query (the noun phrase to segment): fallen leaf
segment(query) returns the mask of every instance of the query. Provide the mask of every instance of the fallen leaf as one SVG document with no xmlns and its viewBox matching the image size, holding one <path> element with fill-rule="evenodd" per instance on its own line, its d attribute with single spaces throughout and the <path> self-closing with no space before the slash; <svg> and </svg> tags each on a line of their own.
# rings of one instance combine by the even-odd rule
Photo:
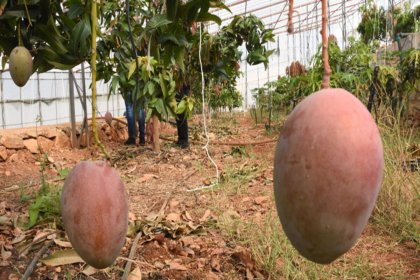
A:
<svg viewBox="0 0 420 280">
<path fill-rule="evenodd" d="M 216 271 L 220 272 L 221 271 L 221 267 L 219 259 L 218 260 L 217 256 L 213 256 L 211 259 L 210 264 L 211 268 Z"/>
<path fill-rule="evenodd" d="M 9 275 L 8 279 L 11 280 L 19 280 L 19 278 L 15 273 L 14 275 L 13 273 Z"/>
<path fill-rule="evenodd" d="M 143 183 L 153 178 L 158 179 L 159 177 L 157 175 L 153 174 L 145 174 L 137 180 L 139 183 Z"/>
<path fill-rule="evenodd" d="M 254 276 L 252 272 L 247 268 L 246 271 L 246 279 L 249 280 L 253 280 L 254 278 Z"/>
<path fill-rule="evenodd" d="M 94 274 L 99 270 L 93 267 L 88 265 L 88 266 L 81 272 L 87 276 L 90 276 Z"/>
<path fill-rule="evenodd" d="M 207 221 L 211 214 L 211 211 L 208 209 L 207 209 L 204 214 L 199 220 L 200 222 L 204 222 Z"/>
<path fill-rule="evenodd" d="M 11 257 L 12 256 L 12 252 L 6 251 L 2 245 L 1 257 L 2 256 L 3 261 L 5 261 Z"/>
<path fill-rule="evenodd" d="M 164 264 L 158 261 L 157 260 L 154 264 L 155 267 L 159 269 L 162 269 L 166 266 Z"/>
<path fill-rule="evenodd" d="M 136 217 L 134 213 L 130 212 L 128 214 L 128 220 L 131 221 L 135 221 L 136 219 Z"/>
<path fill-rule="evenodd" d="M 166 220 L 168 221 L 177 222 L 181 221 L 181 219 L 180 214 L 174 213 L 170 213 L 166 216 Z"/>
<path fill-rule="evenodd" d="M 12 223 L 11 219 L 6 216 L 0 216 L 0 225 L 12 225 Z"/>
<path fill-rule="evenodd" d="M 50 255 L 45 258 L 41 259 L 41 262 L 45 264 L 45 265 L 54 266 L 71 264 L 84 262 L 81 257 L 77 254 L 75 250 L 71 249 L 72 250 L 65 250 L 56 252 Z"/>
<path fill-rule="evenodd" d="M 246 197 L 242 199 L 241 202 L 241 203 L 245 203 L 250 201 L 252 199 L 250 197 Z"/>
<path fill-rule="evenodd" d="M 266 196 L 258 196 L 260 197 L 256 197 L 254 201 L 256 203 L 254 204 L 261 205 L 267 201 L 268 201 L 268 197 Z"/>
<path fill-rule="evenodd" d="M 133 270 L 128 276 L 127 280 L 141 280 L 142 278 L 141 272 L 139 268 L 137 268 Z"/>
<path fill-rule="evenodd" d="M 23 233 L 22 235 L 15 237 L 11 242 L 11 244 L 16 244 L 21 242 L 26 239 L 24 238 L 26 237 Z"/>
<path fill-rule="evenodd" d="M 215 273 L 210 271 L 210 272 L 207 273 L 205 279 L 210 280 L 219 280 L 219 277 Z"/>
<path fill-rule="evenodd" d="M 172 211 L 179 206 L 180 202 L 174 199 L 171 199 L 169 203 L 169 209 Z"/>
<path fill-rule="evenodd" d="M 187 256 L 190 255 L 193 257 L 195 256 L 195 252 L 190 248 L 187 247 L 183 249 L 187 254 Z"/>
<path fill-rule="evenodd" d="M 253 270 L 255 266 L 255 263 L 249 251 L 245 249 L 243 249 L 241 250 L 236 252 L 232 254 L 232 258 L 234 258 L 237 262 L 241 264 L 248 269 Z"/>
<path fill-rule="evenodd" d="M 54 243 L 59 246 L 65 248 L 72 248 L 72 244 L 70 242 L 64 241 L 58 239 L 54 239 Z"/>
<path fill-rule="evenodd" d="M 171 270 L 175 270 L 184 271 L 189 270 L 186 267 L 176 262 L 171 262 L 169 263 L 169 267 Z"/>
<path fill-rule="evenodd" d="M 193 219 L 189 213 L 190 212 L 186 211 L 183 213 L 183 216 L 184 220 L 189 221 L 193 221 Z"/>
<path fill-rule="evenodd" d="M 13 234 L 15 237 L 20 236 L 22 235 L 22 231 L 19 227 L 15 227 L 13 231 Z"/>
<path fill-rule="evenodd" d="M 196 244 L 196 242 L 192 236 L 183 236 L 180 241 L 181 241 L 184 247 L 188 247 L 192 245 Z"/>
</svg>

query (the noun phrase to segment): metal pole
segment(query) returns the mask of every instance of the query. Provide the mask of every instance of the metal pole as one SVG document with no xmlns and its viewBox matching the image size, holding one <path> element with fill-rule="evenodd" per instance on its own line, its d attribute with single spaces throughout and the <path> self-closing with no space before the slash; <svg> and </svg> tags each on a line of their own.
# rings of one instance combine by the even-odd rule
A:
<svg viewBox="0 0 420 280">
<path fill-rule="evenodd" d="M 346 1 L 344 0 L 342 0 L 343 4 L 342 3 L 343 7 L 342 11 L 343 17 L 343 49 L 347 48 L 346 47 L 346 39 L 347 35 L 346 26 Z"/>
<path fill-rule="evenodd" d="M 54 78 L 53 82 L 54 86 L 55 99 L 57 100 L 57 87 L 56 72 L 54 72 Z M 56 124 L 58 124 L 59 123 L 58 118 L 58 102 L 56 101 L 54 102 L 56 111 L 55 110 L 56 114 Z"/>
<path fill-rule="evenodd" d="M 38 101 L 39 117 L 40 125 L 43 125 L 42 107 L 41 98 L 40 87 L 40 83 L 39 74 L 37 71 L 37 89 Z"/>
<path fill-rule="evenodd" d="M 1 116 L 2 118 L 2 126 L 4 130 L 6 128 L 5 111 L 4 101 L 3 94 L 3 73 L 4 72 L 0 71 L 0 99 L 2 112 Z"/>
<path fill-rule="evenodd" d="M 23 129 L 23 102 L 21 102 L 21 107 L 20 105 L 21 109 L 21 126 Z M 19 91 L 20 101 L 22 101 L 22 89 L 20 86 Z"/>
<path fill-rule="evenodd" d="M 278 37 L 280 37 L 278 34 L 277 39 L 277 43 L 278 59 L 278 79 L 280 76 L 280 60 L 281 56 L 280 49 L 280 38 Z"/>
<path fill-rule="evenodd" d="M 85 140 L 86 146 L 89 147 L 89 127 L 87 121 L 87 115 L 88 117 L 87 110 L 87 102 L 86 85 L 85 72 L 84 61 L 81 65 L 82 84 L 83 96 L 83 103 L 82 103 L 84 114 L 84 120 Z"/>
<path fill-rule="evenodd" d="M 74 98 L 74 85 L 73 76 L 71 70 L 69 70 L 69 84 L 70 112 L 71 128 L 72 132 L 71 135 L 72 147 L 75 148 L 79 148 L 79 145 L 77 140 L 76 129 L 75 107 Z"/>
<path fill-rule="evenodd" d="M 248 70 L 248 64 L 246 58 L 248 54 L 246 49 L 245 51 L 245 110 L 247 110 L 248 106 Z M 249 1 L 246 1 L 245 4 L 245 17 L 247 13 L 247 2 Z"/>
</svg>

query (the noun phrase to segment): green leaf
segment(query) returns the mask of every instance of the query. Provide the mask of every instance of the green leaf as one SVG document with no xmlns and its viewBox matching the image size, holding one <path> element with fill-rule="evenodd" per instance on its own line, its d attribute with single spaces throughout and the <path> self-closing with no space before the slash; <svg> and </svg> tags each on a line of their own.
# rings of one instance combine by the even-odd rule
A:
<svg viewBox="0 0 420 280">
<path fill-rule="evenodd" d="M 60 34 L 56 26 L 52 17 L 51 16 L 48 20 L 47 24 L 39 24 L 35 26 L 35 31 L 33 32 L 37 35 L 36 36 L 48 43 L 55 52 L 60 54 L 64 54 L 68 53 L 68 49 L 65 46 L 65 40 Z"/>
<path fill-rule="evenodd" d="M 149 92 L 150 95 L 154 94 L 156 89 L 155 84 L 154 82 L 150 81 L 147 83 L 147 88 Z"/>
<path fill-rule="evenodd" d="M 186 104 L 185 99 L 182 99 L 178 105 L 176 110 L 176 114 L 181 114 L 185 112 L 186 108 Z"/>
<path fill-rule="evenodd" d="M 168 94 L 168 92 L 165 82 L 162 72 L 160 75 L 159 73 L 160 86 L 164 97 L 166 98 Z"/>
<path fill-rule="evenodd" d="M 72 249 L 68 250 L 58 251 L 42 259 L 41 260 L 42 263 L 49 266 L 56 266 L 72 264 L 77 263 L 84 263 L 83 259 L 78 255 L 74 249 Z"/>
<path fill-rule="evenodd" d="M 128 78 L 129 80 L 136 69 L 136 64 L 135 60 L 133 61 L 129 64 Z"/>
<path fill-rule="evenodd" d="M 197 18 L 197 22 L 214 22 L 221 26 L 222 22 L 221 18 L 213 14 L 207 13 L 206 13 Z"/>
<path fill-rule="evenodd" d="M 73 53 L 77 53 L 84 57 L 87 56 L 90 49 L 90 41 L 89 39 L 91 35 L 91 27 L 90 22 L 88 17 L 84 17 L 84 19 L 78 22 L 73 29 L 71 34 L 70 41 L 69 45 L 71 50 Z"/>
<path fill-rule="evenodd" d="M 169 20 L 168 19 L 165 15 L 157 15 L 150 19 L 146 26 L 146 31 L 148 32 L 156 30 L 156 29 L 169 24 L 173 22 Z"/>
</svg>

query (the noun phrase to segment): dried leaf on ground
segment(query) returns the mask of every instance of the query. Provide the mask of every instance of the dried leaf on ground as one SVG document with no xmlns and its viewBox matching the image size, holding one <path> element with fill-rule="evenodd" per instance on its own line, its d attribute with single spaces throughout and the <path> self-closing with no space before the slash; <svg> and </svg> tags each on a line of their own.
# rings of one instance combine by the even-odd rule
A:
<svg viewBox="0 0 420 280">
<path fill-rule="evenodd" d="M 250 252 L 244 248 L 242 248 L 238 251 L 237 251 L 232 254 L 232 258 L 236 260 L 238 263 L 242 265 L 246 268 L 252 271 L 253 270 L 255 266 L 255 262 L 252 257 Z"/>
<path fill-rule="evenodd" d="M 181 220 L 181 215 L 177 213 L 171 213 L 167 215 L 166 218 L 167 221 L 178 222 L 182 221 Z"/>
<path fill-rule="evenodd" d="M 23 239 L 24 241 L 26 237 L 25 234 L 23 234 L 21 235 L 16 237 L 12 240 L 10 244 L 17 244 L 23 241 Z"/>
<path fill-rule="evenodd" d="M 142 278 L 141 272 L 139 268 L 137 268 L 133 270 L 129 275 L 127 279 L 128 280 L 141 280 Z"/>
<path fill-rule="evenodd" d="M 54 266 L 71 264 L 76 263 L 80 263 L 84 262 L 82 258 L 77 254 L 75 250 L 71 249 L 72 250 L 68 250 L 58 251 L 52 254 L 41 260 L 41 262 L 45 264 L 45 265 Z"/>
<path fill-rule="evenodd" d="M 269 197 L 268 199 L 268 196 L 258 196 L 260 197 L 256 197 L 254 201 L 256 203 L 254 204 L 261 205 L 268 201 Z"/>
<path fill-rule="evenodd" d="M 201 222 L 206 222 L 210 216 L 211 215 L 211 211 L 208 209 L 207 209 L 204 214 L 199 220 Z"/>
<path fill-rule="evenodd" d="M 139 183 L 143 183 L 147 181 L 148 181 L 153 178 L 158 179 L 159 177 L 157 175 L 153 174 L 145 174 L 136 181 Z"/>
<path fill-rule="evenodd" d="M 172 270 L 176 270 L 183 271 L 189 270 L 184 265 L 180 264 L 179 263 L 174 261 L 171 261 L 167 264 L 169 264 L 169 268 Z"/>
<path fill-rule="evenodd" d="M 54 239 L 54 243 L 59 246 L 65 248 L 72 248 L 72 244 L 70 242 L 64 241 L 58 239 Z"/>
<path fill-rule="evenodd" d="M 97 269 L 89 265 L 88 264 L 82 272 L 84 275 L 89 276 L 90 276 L 98 272 L 99 271 L 103 271 L 101 272 L 108 273 L 110 270 L 110 268 L 106 268 L 101 270 L 99 269 Z M 91 279 L 89 278 L 94 279 L 96 279 L 92 277 L 88 278 Z"/>
<path fill-rule="evenodd" d="M 5 261 L 11 257 L 12 256 L 12 252 L 8 251 L 5 250 L 3 246 L 2 247 L 1 254 L 3 261 Z"/>
<path fill-rule="evenodd" d="M 184 211 L 182 215 L 182 218 L 187 221 L 193 221 L 193 219 L 189 213 L 188 211 Z"/>
<path fill-rule="evenodd" d="M 221 266 L 219 258 L 215 255 L 213 256 L 212 257 L 210 263 L 211 268 L 216 271 L 221 272 Z"/>
</svg>

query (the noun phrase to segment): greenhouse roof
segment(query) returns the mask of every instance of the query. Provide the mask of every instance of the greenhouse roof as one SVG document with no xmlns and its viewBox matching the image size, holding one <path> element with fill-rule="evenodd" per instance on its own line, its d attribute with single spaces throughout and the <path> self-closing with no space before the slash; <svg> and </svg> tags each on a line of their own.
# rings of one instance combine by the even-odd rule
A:
<svg viewBox="0 0 420 280">
<path fill-rule="evenodd" d="M 260 18 L 266 25 L 274 29 L 274 34 L 283 34 L 287 32 L 288 9 L 289 1 L 285 0 L 263 0 L 259 1 L 243 0 L 228 0 L 224 2 L 230 9 L 233 13 L 223 10 L 217 10 L 216 12 L 222 19 L 225 26 L 236 15 L 253 14 Z M 295 28 L 294 33 L 302 32 L 320 28 L 321 22 L 321 1 L 317 0 L 294 0 L 294 11 L 293 20 Z M 329 11 L 329 23 L 330 25 L 346 21 L 346 18 L 351 16 L 358 12 L 360 6 L 364 4 L 366 0 L 332 0 L 328 1 Z M 215 32 L 218 27 L 214 24 L 210 26 L 210 32 Z"/>
</svg>

